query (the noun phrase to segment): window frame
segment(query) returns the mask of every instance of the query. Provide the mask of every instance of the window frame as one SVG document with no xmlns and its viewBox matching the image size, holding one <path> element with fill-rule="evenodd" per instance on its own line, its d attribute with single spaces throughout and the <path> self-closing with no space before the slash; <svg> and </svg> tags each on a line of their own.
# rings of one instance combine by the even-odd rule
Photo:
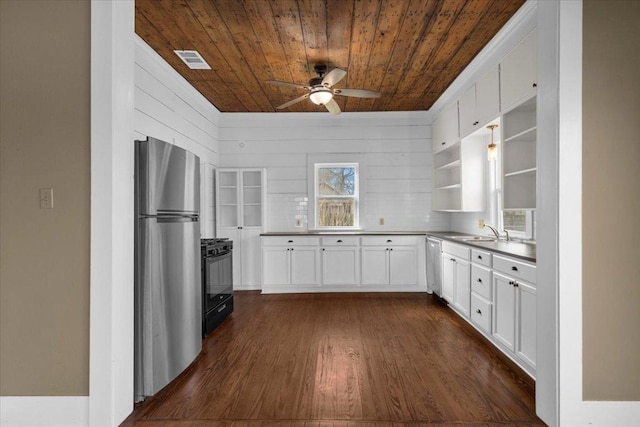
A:
<svg viewBox="0 0 640 427">
<path fill-rule="evenodd" d="M 360 173 L 360 164 L 357 162 L 322 162 L 313 164 L 313 182 L 314 228 L 320 230 L 352 230 L 360 228 Z M 354 169 L 355 173 L 354 180 L 354 195 L 337 195 L 323 196 L 319 194 L 319 170 L 328 168 L 342 168 L 340 169 L 350 168 Z M 350 226 L 321 226 L 319 223 L 319 202 L 323 199 L 350 199 L 354 200 L 354 224 Z"/>
</svg>

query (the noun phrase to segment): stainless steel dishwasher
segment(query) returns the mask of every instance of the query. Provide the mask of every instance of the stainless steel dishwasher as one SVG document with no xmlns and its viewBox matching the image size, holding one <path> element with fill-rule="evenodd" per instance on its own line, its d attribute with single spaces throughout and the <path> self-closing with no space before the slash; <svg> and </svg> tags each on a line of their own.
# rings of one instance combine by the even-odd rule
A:
<svg viewBox="0 0 640 427">
<path fill-rule="evenodd" d="M 432 237 L 427 237 L 426 259 L 427 288 L 429 293 L 434 293 L 442 298 L 441 256 L 442 248 L 442 240 Z"/>
</svg>

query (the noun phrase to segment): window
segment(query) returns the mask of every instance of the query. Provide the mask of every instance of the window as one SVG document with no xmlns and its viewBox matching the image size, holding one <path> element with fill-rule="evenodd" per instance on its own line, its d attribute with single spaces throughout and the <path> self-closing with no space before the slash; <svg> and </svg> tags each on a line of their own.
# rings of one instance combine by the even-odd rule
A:
<svg viewBox="0 0 640 427">
<path fill-rule="evenodd" d="M 358 163 L 317 163 L 314 168 L 315 206 L 315 224 L 317 228 L 356 228 L 359 224 L 359 196 Z"/>
<path fill-rule="evenodd" d="M 518 238 L 531 240 L 535 239 L 534 232 L 534 210 L 503 210 L 502 212 L 503 228 L 509 232 L 511 236 Z"/>
</svg>

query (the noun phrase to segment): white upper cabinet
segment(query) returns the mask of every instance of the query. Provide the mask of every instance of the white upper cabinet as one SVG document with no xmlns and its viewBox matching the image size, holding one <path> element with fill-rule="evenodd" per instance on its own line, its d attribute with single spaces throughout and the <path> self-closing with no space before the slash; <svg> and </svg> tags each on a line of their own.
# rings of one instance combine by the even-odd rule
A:
<svg viewBox="0 0 640 427">
<path fill-rule="evenodd" d="M 504 57 L 500 64 L 500 78 L 501 100 L 502 111 L 506 111 L 534 95 L 536 91 L 536 34 L 535 30 L 530 33 L 510 52 Z"/>
<path fill-rule="evenodd" d="M 477 81 L 458 101 L 459 108 L 460 134 L 461 137 L 467 136 L 499 116 L 500 112 L 499 81 L 498 65 L 497 65 Z"/>
<path fill-rule="evenodd" d="M 450 147 L 457 142 L 459 138 L 458 115 L 458 107 L 457 103 L 454 103 L 444 109 L 443 110 L 433 123 L 433 136 L 432 134 L 433 153 L 440 151 Z"/>
<path fill-rule="evenodd" d="M 500 104 L 499 73 L 497 64 L 486 74 L 476 82 L 476 120 L 480 123 L 473 129 L 475 130 L 487 124 L 498 117 L 501 111 Z"/>
<path fill-rule="evenodd" d="M 470 89 L 465 92 L 458 102 L 459 109 L 460 129 L 460 134 L 464 136 L 468 135 L 478 128 L 479 121 L 477 120 L 476 109 L 476 85 L 473 85 Z"/>
</svg>

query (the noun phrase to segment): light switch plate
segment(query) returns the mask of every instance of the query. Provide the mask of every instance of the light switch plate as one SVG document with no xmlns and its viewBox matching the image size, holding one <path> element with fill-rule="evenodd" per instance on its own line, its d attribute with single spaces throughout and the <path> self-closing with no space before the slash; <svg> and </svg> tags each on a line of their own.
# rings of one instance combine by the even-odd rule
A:
<svg viewBox="0 0 640 427">
<path fill-rule="evenodd" d="M 51 188 L 40 188 L 39 191 L 40 209 L 53 209 L 53 189 Z"/>
<path fill-rule="evenodd" d="M 485 220 L 483 219 L 479 219 L 478 224 L 479 229 L 483 229 L 485 226 Z"/>
<path fill-rule="evenodd" d="M 385 221 L 384 222 L 384 218 L 380 217 L 382 218 L 379 218 L 379 225 L 384 225 Z"/>
</svg>

